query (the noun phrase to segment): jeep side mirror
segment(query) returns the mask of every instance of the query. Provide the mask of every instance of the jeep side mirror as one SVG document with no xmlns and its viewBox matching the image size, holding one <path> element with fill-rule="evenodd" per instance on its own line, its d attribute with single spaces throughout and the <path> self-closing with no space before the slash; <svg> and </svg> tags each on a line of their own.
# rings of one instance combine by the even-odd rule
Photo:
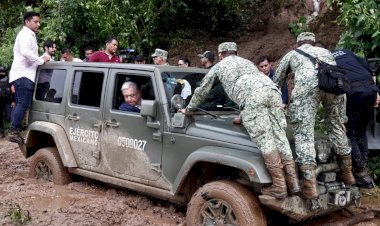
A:
<svg viewBox="0 0 380 226">
<path fill-rule="evenodd" d="M 141 110 L 140 112 L 141 116 L 146 117 L 152 117 L 152 118 L 156 117 L 157 103 L 157 101 L 153 100 L 142 100 L 141 103 Z"/>
<path fill-rule="evenodd" d="M 140 112 L 141 116 L 146 117 L 147 119 L 147 124 L 146 122 L 147 127 L 157 129 L 161 128 L 160 127 L 160 123 L 159 121 L 155 121 L 155 117 L 157 116 L 157 101 L 153 100 L 142 100 L 141 103 L 141 110 Z"/>
</svg>

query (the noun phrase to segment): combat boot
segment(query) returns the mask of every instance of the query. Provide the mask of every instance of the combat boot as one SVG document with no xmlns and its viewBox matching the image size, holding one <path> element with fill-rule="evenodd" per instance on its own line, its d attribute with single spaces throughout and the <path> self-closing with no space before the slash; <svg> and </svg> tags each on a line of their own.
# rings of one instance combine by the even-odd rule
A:
<svg viewBox="0 0 380 226">
<path fill-rule="evenodd" d="M 272 178 L 272 185 L 269 187 L 264 187 L 261 189 L 261 193 L 265 195 L 268 195 L 277 198 L 281 199 L 287 197 L 287 189 L 285 179 L 285 174 L 283 168 L 283 167 L 279 153 L 276 150 L 275 152 L 268 154 L 263 154 L 264 161 L 269 172 Z"/>
<path fill-rule="evenodd" d="M 309 165 L 300 165 L 299 168 L 301 172 L 302 178 L 302 196 L 307 199 L 313 199 L 318 197 L 317 185 L 316 176 L 316 166 L 311 164 L 307 164 Z"/>
<path fill-rule="evenodd" d="M 286 182 L 288 189 L 289 193 L 294 195 L 299 194 L 300 190 L 300 187 L 298 177 L 296 172 L 296 168 L 295 161 L 293 160 L 287 160 L 284 158 L 282 154 L 280 154 L 284 168 L 286 180 Z"/>
<path fill-rule="evenodd" d="M 370 189 L 373 188 L 372 179 L 369 173 L 367 168 L 362 168 L 364 169 L 353 169 L 353 173 L 355 178 L 356 183 L 355 184 L 357 187 L 362 188 Z"/>
<path fill-rule="evenodd" d="M 346 184 L 344 185 L 350 185 L 348 186 L 355 184 L 355 179 L 352 172 L 352 161 L 351 154 L 345 155 L 340 155 L 336 154 L 337 160 L 340 170 L 338 173 L 338 177 Z"/>
</svg>

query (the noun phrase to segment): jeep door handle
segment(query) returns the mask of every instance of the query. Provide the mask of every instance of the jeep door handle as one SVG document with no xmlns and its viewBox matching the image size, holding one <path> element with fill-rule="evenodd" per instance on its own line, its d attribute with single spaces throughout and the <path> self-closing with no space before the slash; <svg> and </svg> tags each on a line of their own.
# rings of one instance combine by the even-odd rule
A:
<svg viewBox="0 0 380 226">
<path fill-rule="evenodd" d="M 106 120 L 105 123 L 106 126 L 113 127 L 119 127 L 120 123 L 119 123 L 114 120 Z"/>
<path fill-rule="evenodd" d="M 100 122 L 96 123 L 93 125 L 93 128 L 97 130 L 99 132 L 101 132 L 102 127 L 102 123 Z"/>
<path fill-rule="evenodd" d="M 67 118 L 70 120 L 77 121 L 81 118 L 77 115 L 68 115 Z"/>
</svg>

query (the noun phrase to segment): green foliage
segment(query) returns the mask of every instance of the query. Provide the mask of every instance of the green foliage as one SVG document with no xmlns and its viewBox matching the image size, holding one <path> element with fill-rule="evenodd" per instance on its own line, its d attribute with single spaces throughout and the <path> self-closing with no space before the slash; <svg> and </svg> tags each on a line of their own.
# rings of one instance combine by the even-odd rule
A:
<svg viewBox="0 0 380 226">
<path fill-rule="evenodd" d="M 308 30 L 307 18 L 305 16 L 301 16 L 298 21 L 297 23 L 290 23 L 288 26 L 288 28 L 292 34 L 293 34 L 297 37 L 299 34 Z"/>
<path fill-rule="evenodd" d="M 41 25 L 38 37 L 38 43 L 42 46 L 43 41 L 50 39 L 56 42 L 59 50 L 65 47 L 71 48 L 75 55 L 83 54 L 83 49 L 87 46 L 92 46 L 96 48 L 104 48 L 107 37 L 116 36 L 119 41 L 119 47 L 131 47 L 137 49 L 140 53 L 147 55 L 155 48 L 168 48 L 184 39 L 196 37 L 203 37 L 207 38 L 212 36 L 229 38 L 243 34 L 249 26 L 252 26 L 251 22 L 254 15 L 254 11 L 259 9 L 267 2 L 263 0 L 149 0 L 142 1 L 136 0 L 44 0 L 35 1 L 5 0 L 0 3 L 0 64 L 6 64 L 10 67 L 13 43 L 18 30 L 22 26 L 21 19 L 27 8 L 41 12 Z M 276 0 L 267 4 L 273 4 L 271 10 L 278 9 L 282 3 L 282 0 Z"/>
<path fill-rule="evenodd" d="M 325 112 L 324 106 L 320 105 L 317 112 L 316 117 L 314 129 L 319 132 L 325 134 L 327 134 L 327 130 L 325 122 L 326 117 Z"/>
<path fill-rule="evenodd" d="M 45 16 L 41 33 L 45 40 L 48 38 L 56 41 L 60 46 L 64 45 L 78 51 L 83 50 L 86 46 L 91 45 L 97 48 L 104 48 L 107 37 L 114 36 L 119 39 L 119 45 L 125 47 L 132 47 L 141 50 L 151 49 L 154 44 L 154 32 L 158 27 L 157 20 L 164 13 L 174 12 L 183 5 L 182 1 L 176 0 L 167 1 L 151 0 L 147 1 L 127 0 L 64 0 L 60 1 L 52 0 L 45 0 L 41 6 L 42 11 Z"/>
<path fill-rule="evenodd" d="M 9 68 L 12 62 L 12 51 L 15 38 L 18 31 L 20 30 L 22 22 L 22 15 L 25 10 L 23 3 L 23 1 L 14 1 L 8 0 L 6 1 L 1 1 L 0 6 L 0 66 L 5 66 Z"/>
<path fill-rule="evenodd" d="M 90 45 L 96 48 L 104 48 L 107 37 L 112 36 L 116 36 L 119 40 L 120 46 L 129 47 L 133 47 L 141 51 L 150 51 L 157 43 L 155 33 L 160 26 L 158 22 L 161 15 L 174 15 L 177 9 L 185 4 L 179 0 L 173 0 L 169 1 L 159 0 L 140 1 L 134 0 L 99 0 L 95 1 L 91 0 L 46 0 L 42 1 L 34 2 L 39 7 L 32 10 L 41 12 L 41 24 L 40 31 L 38 35 L 40 46 L 45 40 L 50 39 L 55 41 L 60 49 L 64 47 L 69 47 L 78 55 L 85 47 Z M 0 64 L 5 64 L 10 67 L 13 44 L 18 30 L 13 29 L 22 26 L 22 16 L 25 12 L 27 6 L 24 1 L 15 1 L 13 6 L 10 1 L 0 3 L 0 39 L 1 43 L 0 48 Z"/>
<path fill-rule="evenodd" d="M 368 163 L 369 169 L 375 182 L 376 183 L 380 185 L 380 156 L 376 156 L 369 159 L 369 165 Z"/>
<path fill-rule="evenodd" d="M 9 217 L 13 224 L 18 225 L 22 225 L 26 224 L 30 222 L 32 218 L 31 217 L 29 211 L 21 209 L 21 208 L 19 204 L 15 204 L 10 207 L 5 216 L 5 217 Z"/>
<path fill-rule="evenodd" d="M 6 29 L 2 38 L 0 38 L 0 65 L 5 67 L 10 68 L 13 58 L 13 51 L 12 53 L 14 41 L 17 33 L 20 29 L 20 27 L 16 28 L 18 29 L 12 29 L 10 28 Z"/>
<path fill-rule="evenodd" d="M 345 29 L 340 38 L 338 46 L 351 49 L 355 52 L 362 53 L 368 57 L 380 57 L 380 4 L 378 0 L 329 0 L 329 4 L 335 4 L 340 9 L 341 15 L 337 18 L 337 22 L 345 28 Z"/>
</svg>

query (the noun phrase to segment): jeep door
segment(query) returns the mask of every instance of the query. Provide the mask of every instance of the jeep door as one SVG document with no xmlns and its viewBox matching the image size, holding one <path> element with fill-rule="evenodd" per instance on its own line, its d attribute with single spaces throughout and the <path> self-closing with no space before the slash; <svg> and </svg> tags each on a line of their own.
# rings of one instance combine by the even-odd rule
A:
<svg viewBox="0 0 380 226">
<path fill-rule="evenodd" d="M 101 140 L 102 117 L 103 95 L 106 84 L 106 78 L 109 68 L 102 68 L 90 69 L 86 67 L 74 67 L 72 79 L 69 94 L 69 100 L 67 104 L 65 118 L 65 128 L 68 135 L 70 143 L 79 167 L 84 169 L 88 169 L 94 171 L 100 171 L 97 169 L 100 162 Z"/>
<path fill-rule="evenodd" d="M 123 105 L 129 108 L 120 107 L 125 101 L 121 89 L 123 85 L 126 81 L 132 82 L 137 85 L 138 89 L 141 90 L 141 99 L 148 100 L 154 100 L 158 97 L 152 77 L 154 72 L 149 72 L 120 69 L 112 69 L 110 73 L 109 81 L 108 81 L 104 115 L 103 119 L 104 123 L 103 138 L 103 154 L 108 167 L 112 170 L 113 175 L 122 178 L 145 183 L 159 179 L 161 175 L 162 134 L 162 127 L 158 120 L 161 117 L 159 111 L 157 116 L 154 120 L 158 122 L 155 125 L 148 128 L 146 118 L 142 117 L 139 112 L 133 112 L 133 108 L 128 105 Z"/>
</svg>

